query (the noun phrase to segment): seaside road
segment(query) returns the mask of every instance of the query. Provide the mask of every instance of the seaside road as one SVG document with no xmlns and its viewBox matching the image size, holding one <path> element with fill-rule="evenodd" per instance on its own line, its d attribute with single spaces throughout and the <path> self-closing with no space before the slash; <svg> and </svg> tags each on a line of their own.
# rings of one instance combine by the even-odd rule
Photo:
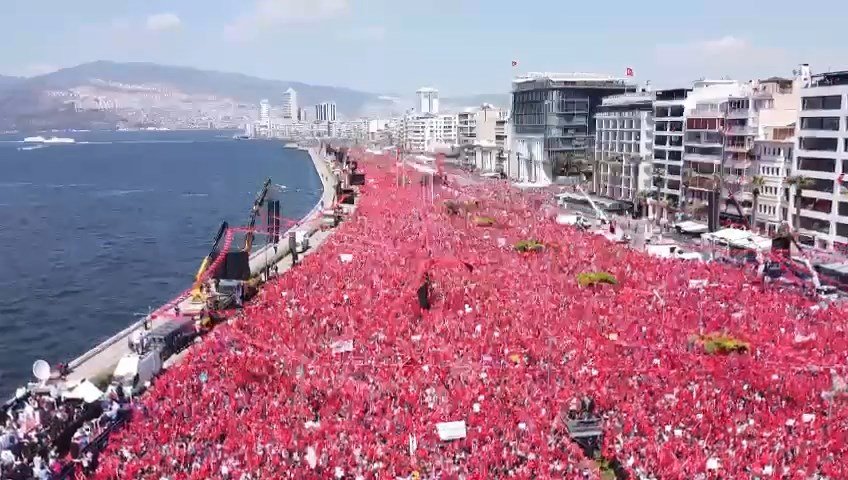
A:
<svg viewBox="0 0 848 480">
<path fill-rule="evenodd" d="M 114 335 L 70 363 L 71 371 L 66 378 L 66 384 L 73 385 L 87 379 L 93 383 L 98 384 L 106 380 L 122 357 L 130 352 L 128 340 L 133 332 L 144 327 L 144 321 L 140 320 Z M 316 148 L 308 152 L 322 183 L 323 189 L 322 201 L 324 206 L 332 206 L 335 194 L 335 184 L 337 180 L 332 173 L 330 165 L 322 154 Z M 320 229 L 320 224 L 322 209 L 319 203 L 307 216 L 312 232 L 310 238 L 310 248 L 300 256 L 311 254 L 333 231 L 331 230 L 324 231 Z M 291 267 L 291 255 L 285 255 L 276 265 L 280 275 Z M 192 305 L 190 299 L 185 299 L 180 304 L 181 311 L 187 313 L 198 309 Z M 151 327 L 155 328 L 171 320 L 164 315 L 151 320 Z M 287 249 L 287 240 L 281 240 L 281 244 Z M 171 364 L 180 359 L 181 355 L 167 363 Z"/>
</svg>

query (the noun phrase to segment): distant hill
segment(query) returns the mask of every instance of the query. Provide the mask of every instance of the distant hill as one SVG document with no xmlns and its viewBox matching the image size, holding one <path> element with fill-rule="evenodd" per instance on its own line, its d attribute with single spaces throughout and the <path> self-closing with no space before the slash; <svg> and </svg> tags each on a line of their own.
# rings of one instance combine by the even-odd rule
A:
<svg viewBox="0 0 848 480">
<path fill-rule="evenodd" d="M 0 75 L 0 90 L 13 86 L 25 80 L 24 78 L 18 77 Z"/>
<path fill-rule="evenodd" d="M 363 92 L 341 87 L 311 85 L 294 81 L 272 80 L 249 76 L 241 74 L 196 69 L 188 67 L 170 66 L 142 62 L 122 63 L 107 61 L 95 61 L 26 80 L 28 84 L 47 88 L 64 89 L 90 83 L 92 79 L 96 79 L 127 84 L 164 85 L 192 94 L 209 94 L 229 97 L 243 102 L 256 103 L 266 98 L 277 104 L 281 102 L 283 93 L 289 86 L 298 92 L 298 103 L 303 107 L 329 101 L 336 102 L 338 111 L 354 115 L 369 103 L 382 103 L 378 94 Z"/>
<path fill-rule="evenodd" d="M 133 92 L 125 86 L 139 86 L 139 97 L 153 88 L 164 89 L 183 96 L 200 95 L 228 99 L 254 106 L 262 99 L 269 99 L 273 105 L 281 105 L 283 92 L 290 87 L 297 91 L 299 104 L 303 109 L 322 102 L 335 102 L 340 116 L 353 117 L 369 112 L 393 110 L 393 102 L 379 94 L 339 87 L 310 85 L 301 82 L 265 79 L 234 73 L 201 70 L 193 68 L 161 65 L 150 63 L 122 63 L 107 61 L 96 61 L 29 78 L 0 77 L 0 127 L 18 127 L 16 119 L 23 116 L 29 119 L 50 117 L 54 112 L 63 111 L 65 116 L 71 115 L 66 104 L 68 96 L 56 93 L 76 91 L 83 89 L 101 91 L 108 97 L 110 85 L 121 84 L 124 96 Z M 104 121 L 114 120 L 109 116 L 104 116 Z M 86 117 L 83 124 L 91 119 Z M 154 104 L 150 108 L 160 108 Z"/>
</svg>

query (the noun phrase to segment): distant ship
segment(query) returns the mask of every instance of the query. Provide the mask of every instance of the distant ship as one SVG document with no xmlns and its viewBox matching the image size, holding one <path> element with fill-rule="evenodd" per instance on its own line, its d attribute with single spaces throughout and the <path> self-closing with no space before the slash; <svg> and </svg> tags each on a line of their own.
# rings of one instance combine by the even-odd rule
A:
<svg viewBox="0 0 848 480">
<path fill-rule="evenodd" d="M 31 145 L 19 147 L 18 148 L 17 150 L 22 151 L 27 151 L 45 148 L 45 145 L 41 144 L 36 144 L 38 145 Z"/>
<path fill-rule="evenodd" d="M 55 137 L 45 138 L 41 136 L 36 136 L 34 137 L 27 137 L 22 141 L 25 143 L 57 144 L 72 144 L 76 142 L 73 138 L 61 137 Z"/>
<path fill-rule="evenodd" d="M 44 142 L 42 143 L 49 144 L 71 144 L 75 143 L 75 139 L 71 138 L 63 137 L 51 137 L 51 138 L 44 140 Z"/>
<path fill-rule="evenodd" d="M 284 148 L 292 148 L 296 149 L 300 147 L 299 146 L 297 143 L 286 143 L 284 146 Z"/>
</svg>

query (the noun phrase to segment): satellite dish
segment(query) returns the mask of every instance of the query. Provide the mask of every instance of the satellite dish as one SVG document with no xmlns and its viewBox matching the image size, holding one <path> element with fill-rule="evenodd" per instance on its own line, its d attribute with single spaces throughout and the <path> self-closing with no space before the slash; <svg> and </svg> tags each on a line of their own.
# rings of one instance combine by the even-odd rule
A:
<svg viewBox="0 0 848 480">
<path fill-rule="evenodd" d="M 39 359 L 34 362 L 32 369 L 33 375 L 39 380 L 43 382 L 48 380 L 50 378 L 51 368 L 48 362 L 44 360 Z"/>
</svg>

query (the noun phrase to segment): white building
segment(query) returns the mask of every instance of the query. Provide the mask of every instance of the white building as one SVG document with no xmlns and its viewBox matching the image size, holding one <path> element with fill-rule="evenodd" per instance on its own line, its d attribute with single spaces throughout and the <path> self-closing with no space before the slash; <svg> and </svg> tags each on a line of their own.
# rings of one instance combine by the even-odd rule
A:
<svg viewBox="0 0 848 480">
<path fill-rule="evenodd" d="M 843 193 L 843 188 L 839 181 L 840 176 L 848 172 L 848 72 L 837 72 L 811 75 L 808 66 L 804 65 L 801 72 L 800 111 L 795 133 L 796 138 L 793 174 L 809 178 L 810 184 L 801 190 L 800 216 L 797 220 L 805 241 L 811 241 L 820 247 L 833 248 L 835 244 L 848 245 L 848 198 Z M 791 187 L 789 213 L 795 221 L 795 187 Z"/>
<path fill-rule="evenodd" d="M 336 104 L 332 102 L 325 102 L 315 106 L 315 121 L 322 122 L 336 122 Z"/>
<path fill-rule="evenodd" d="M 496 127 L 498 119 L 503 116 L 500 110 L 487 103 L 479 107 L 465 109 L 457 115 L 458 129 L 457 134 L 459 146 L 476 144 L 477 143 L 483 143 L 494 144 L 496 139 Z"/>
<path fill-rule="evenodd" d="M 781 224 L 790 218 L 788 214 L 788 205 L 784 191 L 786 190 L 785 180 L 791 173 L 795 140 L 795 123 L 786 127 L 764 127 L 762 134 L 754 142 L 754 149 L 756 168 L 756 174 L 763 179 L 763 183 L 758 189 L 760 193 L 757 204 L 756 223 L 755 227 L 766 233 L 776 233 Z"/>
<path fill-rule="evenodd" d="M 298 111 L 297 93 L 293 88 L 289 88 L 283 93 L 282 110 L 282 117 L 285 119 L 294 120 L 298 120 Z"/>
<path fill-rule="evenodd" d="M 260 101 L 259 112 L 259 118 L 260 126 L 267 128 L 270 128 L 270 115 L 271 109 L 269 100 L 264 99 Z"/>
<path fill-rule="evenodd" d="M 308 114 L 308 112 L 306 108 L 298 108 L 298 112 L 297 121 L 302 122 L 304 123 L 309 121 Z"/>
<path fill-rule="evenodd" d="M 726 219 L 743 223 L 750 221 L 753 207 L 753 179 L 759 176 L 760 167 L 756 161 L 755 146 L 756 140 L 766 138 L 765 131 L 775 128 L 784 128 L 792 124 L 797 116 L 798 91 L 794 86 L 797 81 L 790 79 L 771 78 L 763 81 L 735 85 L 730 93 L 723 91 L 721 97 L 714 94 L 718 91 L 714 89 L 712 94 L 702 94 L 695 104 L 695 108 L 687 112 L 684 133 L 683 170 L 688 179 L 684 187 L 687 201 L 707 202 L 709 193 L 718 183 L 721 187 L 720 215 Z M 766 225 L 775 223 L 773 215 L 764 218 Z"/>
<path fill-rule="evenodd" d="M 427 87 L 424 87 L 416 91 L 418 108 L 418 113 L 423 114 L 439 114 L 439 92 L 435 89 Z"/>
<path fill-rule="evenodd" d="M 653 114 L 653 92 L 634 92 L 605 97 L 595 116 L 595 150 L 596 170 L 593 176 L 594 191 L 600 195 L 615 199 L 636 202 L 639 191 L 650 191 L 652 178 Z"/>
<path fill-rule="evenodd" d="M 442 115 L 420 114 L 407 117 L 404 132 L 404 146 L 406 150 L 414 152 L 425 152 L 432 153 L 451 150 L 457 143 L 457 116 L 448 114 Z"/>
</svg>

